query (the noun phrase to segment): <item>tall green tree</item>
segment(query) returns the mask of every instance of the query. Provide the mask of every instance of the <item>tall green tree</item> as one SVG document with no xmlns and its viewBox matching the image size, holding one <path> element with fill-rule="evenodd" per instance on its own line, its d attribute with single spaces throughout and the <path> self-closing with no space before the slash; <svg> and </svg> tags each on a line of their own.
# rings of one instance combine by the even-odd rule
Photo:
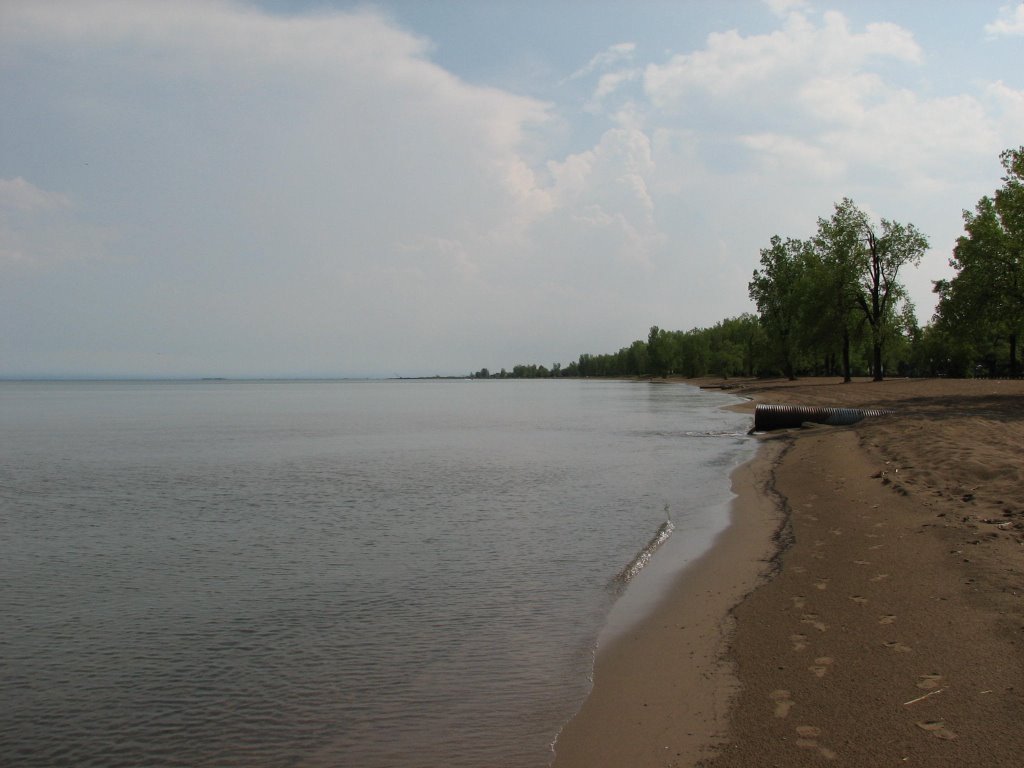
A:
<svg viewBox="0 0 1024 768">
<path fill-rule="evenodd" d="M 769 248 L 761 249 L 760 269 L 754 271 L 752 279 L 748 286 L 748 294 L 757 307 L 761 323 L 771 341 L 778 362 L 785 376 L 792 381 L 796 378 L 796 356 L 801 333 L 801 322 L 806 295 L 807 278 L 812 245 L 808 242 L 788 238 L 784 241 L 776 234 L 771 239 Z"/>
<path fill-rule="evenodd" d="M 633 375 L 642 375 L 647 373 L 649 369 L 649 357 L 647 344 L 640 340 L 635 340 L 626 351 L 627 366 L 627 372 Z"/>
<path fill-rule="evenodd" d="M 905 288 L 899 280 L 899 273 L 906 265 L 918 265 L 928 247 L 928 239 L 913 225 L 882 219 L 879 227 L 847 197 L 835 206 L 833 217 L 827 222 L 820 220 L 818 242 L 822 246 L 824 258 L 834 267 L 835 288 L 847 330 L 844 340 L 844 358 L 845 378 L 849 380 L 849 309 L 851 300 L 871 329 L 871 364 L 874 380 L 880 381 L 884 378 L 883 352 L 886 341 L 901 329 L 906 313 L 903 306 L 908 300 Z"/>
<path fill-rule="evenodd" d="M 647 344 L 648 361 L 652 375 L 665 377 L 674 372 L 678 361 L 676 346 L 670 332 L 653 325 L 650 329 Z"/>
<path fill-rule="evenodd" d="M 1003 185 L 992 198 L 983 196 L 973 211 L 963 211 L 965 234 L 958 239 L 950 264 L 958 272 L 951 280 L 936 282 L 936 290 L 940 296 L 938 312 L 940 322 L 975 340 L 990 336 L 1004 339 L 1009 348 L 1010 375 L 1017 376 L 1020 372 L 1018 349 L 1024 322 L 1024 146 L 1014 150 L 1006 150 L 999 155 L 1006 174 L 1002 179 Z"/>
<path fill-rule="evenodd" d="M 758 358 L 763 356 L 760 347 L 764 345 L 766 340 L 764 330 L 757 316 L 745 312 L 739 316 L 723 320 L 715 327 L 721 327 L 723 336 L 735 347 L 738 353 L 738 364 L 734 366 L 732 371 L 735 375 L 752 376 L 756 370 Z"/>
<path fill-rule="evenodd" d="M 809 281 L 810 285 L 807 327 L 810 335 L 817 339 L 820 346 L 836 343 L 840 346 L 844 382 L 852 381 L 851 347 L 859 328 L 856 314 L 858 306 L 858 277 L 860 273 L 863 253 L 856 228 L 849 219 L 849 207 L 838 203 L 830 219 L 819 218 L 817 232 L 814 238 L 814 257 L 810 267 Z"/>
</svg>

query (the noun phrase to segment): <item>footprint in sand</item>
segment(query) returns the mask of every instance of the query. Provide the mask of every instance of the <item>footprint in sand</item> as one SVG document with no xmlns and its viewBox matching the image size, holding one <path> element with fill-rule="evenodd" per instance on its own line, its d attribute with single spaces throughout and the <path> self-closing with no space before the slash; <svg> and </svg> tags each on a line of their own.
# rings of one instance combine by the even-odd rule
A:
<svg viewBox="0 0 1024 768">
<path fill-rule="evenodd" d="M 944 721 L 922 721 L 915 724 L 923 730 L 942 740 L 955 740 L 957 737 L 955 733 L 946 727 Z"/>
<path fill-rule="evenodd" d="M 880 538 L 879 534 L 872 533 L 868 533 L 864 535 L 866 536 L 864 537 L 876 539 L 874 538 Z"/>
<path fill-rule="evenodd" d="M 878 623 L 881 625 L 890 625 L 896 622 L 897 616 L 889 614 L 891 615 L 883 615 L 879 617 Z"/>
<path fill-rule="evenodd" d="M 774 702 L 774 716 L 777 718 L 786 718 L 794 704 L 790 697 L 791 695 L 788 690 L 778 689 L 773 691 L 769 694 L 769 698 Z"/>
<path fill-rule="evenodd" d="M 825 632 L 828 628 L 826 624 L 820 621 L 817 614 L 804 614 L 801 619 L 801 623 L 808 624 L 812 626 L 820 632 Z"/>
<path fill-rule="evenodd" d="M 817 677 L 822 678 L 827 673 L 830 666 L 835 662 L 831 657 L 820 657 L 815 659 L 815 664 L 807 668 Z"/>
<path fill-rule="evenodd" d="M 909 653 L 913 650 L 908 646 L 897 641 L 884 642 L 883 645 L 893 651 L 899 653 Z"/>
<path fill-rule="evenodd" d="M 813 544 L 814 544 L 815 547 L 820 547 L 825 546 L 827 542 L 823 540 L 815 540 Z"/>
<path fill-rule="evenodd" d="M 814 584 L 815 588 L 822 591 L 826 590 L 828 586 L 829 578 L 822 578 Z"/>
<path fill-rule="evenodd" d="M 917 687 L 924 690 L 932 690 L 938 688 L 942 683 L 942 676 L 937 673 L 930 673 L 928 674 L 920 675 L 916 684 Z"/>
<path fill-rule="evenodd" d="M 891 577 L 886 573 L 881 573 L 883 574 L 878 574 L 869 580 L 876 583 L 884 581 Z"/>
<path fill-rule="evenodd" d="M 822 553 L 818 552 L 815 552 L 810 555 L 814 559 L 823 560 L 826 556 Z"/>
<path fill-rule="evenodd" d="M 870 547 L 868 549 L 872 551 L 879 550 L 885 547 L 885 545 L 883 544 L 878 544 Z"/>
<path fill-rule="evenodd" d="M 863 566 L 870 565 L 870 561 L 862 560 L 855 560 L 854 563 L 855 564 Z"/>
<path fill-rule="evenodd" d="M 820 728 L 808 725 L 801 725 L 795 729 L 798 737 L 795 741 L 796 746 L 805 749 L 813 749 L 818 751 L 821 756 L 827 760 L 834 760 L 837 756 L 832 750 L 820 745 L 817 739 L 821 734 Z"/>
<path fill-rule="evenodd" d="M 792 566 L 791 569 L 793 573 L 802 574 L 806 572 L 806 568 L 802 566 Z"/>
<path fill-rule="evenodd" d="M 790 640 L 792 643 L 792 650 L 795 652 L 801 652 L 807 648 L 807 635 L 797 633 L 790 636 Z"/>
<path fill-rule="evenodd" d="M 849 598 L 854 602 L 860 605 L 864 605 L 868 602 L 867 598 L 860 595 L 854 595 Z"/>
<path fill-rule="evenodd" d="M 792 602 L 795 609 L 803 609 L 806 605 L 806 599 L 803 595 L 798 595 L 790 598 Z"/>
<path fill-rule="evenodd" d="M 841 536 L 843 532 L 842 533 L 842 529 L 837 528 L 829 530 L 830 534 L 831 534 L 835 536 Z"/>
</svg>

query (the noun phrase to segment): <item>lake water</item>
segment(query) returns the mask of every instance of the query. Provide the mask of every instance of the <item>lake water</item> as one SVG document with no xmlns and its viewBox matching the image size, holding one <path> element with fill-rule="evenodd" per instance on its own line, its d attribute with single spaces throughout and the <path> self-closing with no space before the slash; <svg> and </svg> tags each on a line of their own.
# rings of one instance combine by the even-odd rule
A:
<svg viewBox="0 0 1024 768">
<path fill-rule="evenodd" d="M 285 766 L 540 768 L 551 760 L 551 742 L 588 693 L 595 643 L 644 610 L 661 586 L 707 546 L 728 520 L 729 472 L 754 454 L 747 417 L 721 409 L 735 399 L 677 384 L 597 381 L 438 381 L 198 382 L 0 382 L 0 764 L 24 766 Z M 676 531 L 624 591 L 615 579 L 669 516 Z"/>
</svg>

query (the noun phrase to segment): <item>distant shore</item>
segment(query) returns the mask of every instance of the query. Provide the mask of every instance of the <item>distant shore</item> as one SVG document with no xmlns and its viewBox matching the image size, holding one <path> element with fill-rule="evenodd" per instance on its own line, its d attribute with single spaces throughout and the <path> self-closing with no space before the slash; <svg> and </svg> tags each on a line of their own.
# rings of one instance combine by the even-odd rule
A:
<svg viewBox="0 0 1024 768">
<path fill-rule="evenodd" d="M 724 389 L 757 402 L 893 409 L 896 415 L 865 420 L 854 427 L 798 429 L 764 438 L 757 457 L 734 474 L 733 522 L 708 554 L 689 567 L 654 615 L 598 653 L 593 692 L 556 743 L 555 768 L 614 766 L 725 766 L 842 764 L 866 767 L 891 764 L 1018 765 L 1024 746 L 1024 501 L 1020 489 L 1024 474 L 1024 381 L 898 380 L 844 384 L 838 379 L 747 381 L 706 379 L 686 382 Z"/>
</svg>

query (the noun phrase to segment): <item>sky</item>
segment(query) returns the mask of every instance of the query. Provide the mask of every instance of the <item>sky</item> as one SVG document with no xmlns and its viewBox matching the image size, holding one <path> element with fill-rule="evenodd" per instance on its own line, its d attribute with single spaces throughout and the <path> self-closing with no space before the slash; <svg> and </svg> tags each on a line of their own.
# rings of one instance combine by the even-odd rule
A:
<svg viewBox="0 0 1024 768">
<path fill-rule="evenodd" d="M 569 363 L 582 353 L 612 353 L 658 327 L 688 330 L 754 310 L 746 286 L 772 236 L 806 238 L 845 196 L 875 217 L 915 224 L 932 244 L 920 267 L 901 273 L 923 324 L 934 312 L 933 280 L 950 276 L 949 257 L 962 228 L 962 212 L 1000 186 L 999 152 L 1024 142 L 1024 5 L 1000 0 L 715 0 L 384 0 L 380 2 L 253 0 L 0 0 L 0 377 L 250 377 L 455 375 L 528 363 Z"/>
</svg>

